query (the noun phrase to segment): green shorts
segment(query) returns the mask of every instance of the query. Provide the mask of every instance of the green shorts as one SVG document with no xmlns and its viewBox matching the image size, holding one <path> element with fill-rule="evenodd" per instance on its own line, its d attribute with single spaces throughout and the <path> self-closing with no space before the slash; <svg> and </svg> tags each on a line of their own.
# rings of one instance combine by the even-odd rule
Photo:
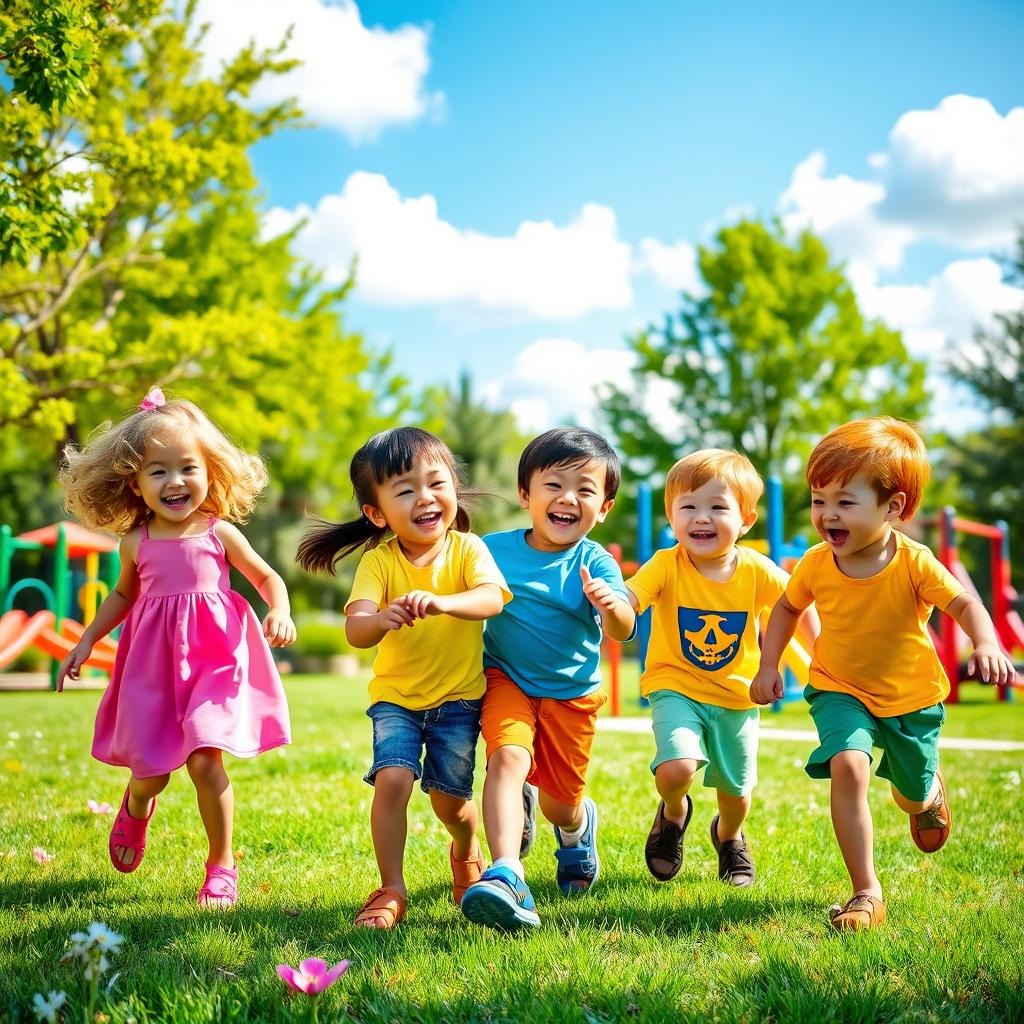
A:
<svg viewBox="0 0 1024 1024">
<path fill-rule="evenodd" d="M 872 760 L 872 747 L 878 747 L 883 751 L 876 774 L 889 780 L 904 797 L 913 801 L 924 801 L 930 793 L 938 764 L 938 736 L 945 717 L 944 705 L 938 704 L 899 716 L 884 717 L 873 715 L 860 700 L 846 693 L 821 691 L 808 685 L 803 692 L 819 736 L 819 746 L 809 757 L 805 770 L 812 778 L 830 778 L 830 758 L 845 750 L 861 750 Z"/>
<path fill-rule="evenodd" d="M 757 758 L 759 727 L 759 709 L 733 710 L 699 702 L 675 691 L 657 690 L 649 695 L 657 754 L 651 764 L 652 773 L 663 762 L 681 759 L 698 760 L 700 768 L 707 764 L 703 786 L 717 789 L 734 796 L 749 796 L 757 781 Z"/>
</svg>

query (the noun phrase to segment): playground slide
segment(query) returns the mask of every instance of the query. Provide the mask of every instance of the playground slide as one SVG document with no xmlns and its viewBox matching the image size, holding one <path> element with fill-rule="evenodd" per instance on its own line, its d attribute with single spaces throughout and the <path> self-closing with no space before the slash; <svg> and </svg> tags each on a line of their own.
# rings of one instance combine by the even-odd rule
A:
<svg viewBox="0 0 1024 1024">
<path fill-rule="evenodd" d="M 81 639 L 85 629 L 84 625 L 72 619 L 63 619 L 61 627 L 61 636 L 75 644 Z M 94 647 L 94 654 L 107 654 L 113 659 L 116 655 L 116 643 L 105 638 L 98 641 Z"/>
<path fill-rule="evenodd" d="M 53 620 L 52 612 L 40 611 L 30 618 L 23 610 L 11 610 L 0 617 L 0 668 L 4 667 L 14 660 L 26 649 L 35 643 L 40 633 L 52 624 Z"/>
<path fill-rule="evenodd" d="M 35 646 L 56 660 L 62 661 L 75 645 L 84 627 L 73 620 L 65 619 L 62 623 L 62 633 L 59 634 L 49 627 L 44 629 L 35 640 Z M 85 663 L 85 667 L 99 669 L 110 674 L 114 666 L 114 654 L 109 649 L 109 644 L 96 644 L 90 657 Z M 51 613 L 49 626 L 52 626 L 53 619 Z"/>
</svg>

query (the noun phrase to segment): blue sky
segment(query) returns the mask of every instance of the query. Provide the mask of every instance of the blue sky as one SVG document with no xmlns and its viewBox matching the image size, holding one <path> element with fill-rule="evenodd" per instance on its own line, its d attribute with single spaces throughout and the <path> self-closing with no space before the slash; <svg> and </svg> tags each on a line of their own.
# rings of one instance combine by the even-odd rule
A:
<svg viewBox="0 0 1024 1024">
<path fill-rule="evenodd" d="M 273 229 L 305 216 L 312 224 L 299 248 L 337 275 L 357 249 L 366 270 L 346 314 L 350 327 L 395 351 L 398 367 L 418 384 L 450 381 L 465 366 L 495 403 L 513 404 L 523 421 L 538 428 L 569 414 L 586 419 L 592 378 L 625 374 L 624 336 L 675 305 L 678 285 L 692 283 L 692 245 L 707 240 L 721 222 L 748 210 L 819 230 L 849 265 L 865 309 L 904 330 L 913 350 L 938 358 L 939 349 L 967 343 L 971 324 L 1016 301 L 990 260 L 1024 219 L 1024 3 L 863 3 L 843 9 L 816 4 L 554 3 L 341 3 L 202 0 L 201 13 L 212 21 L 210 59 L 239 43 L 238 23 L 268 42 L 286 17 L 296 23 L 292 53 L 306 61 L 305 77 L 286 83 L 321 126 L 282 134 L 257 146 L 253 155 Z M 562 397 L 543 378 L 578 376 L 583 382 Z"/>
</svg>

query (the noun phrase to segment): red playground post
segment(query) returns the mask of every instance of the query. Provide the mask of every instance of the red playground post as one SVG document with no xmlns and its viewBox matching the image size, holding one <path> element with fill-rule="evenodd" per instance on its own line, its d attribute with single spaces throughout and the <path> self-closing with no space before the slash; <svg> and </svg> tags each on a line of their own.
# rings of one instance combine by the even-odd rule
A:
<svg viewBox="0 0 1024 1024">
<path fill-rule="evenodd" d="M 939 535 L 939 560 L 973 595 L 978 596 L 975 586 L 959 558 L 957 532 L 982 537 L 990 541 L 992 596 L 991 614 L 1000 642 L 1008 653 L 1024 652 L 1024 623 L 1014 608 L 1017 595 L 1011 584 L 1008 526 L 1005 522 L 986 524 L 957 517 L 953 508 L 946 506 L 938 517 Z M 966 639 L 956 622 L 949 615 L 943 615 L 936 644 L 938 654 L 949 679 L 951 688 L 947 703 L 958 703 L 960 682 L 969 681 L 960 659 L 960 649 Z M 1010 686 L 999 686 L 998 700 L 1004 701 L 1011 698 Z"/>
</svg>

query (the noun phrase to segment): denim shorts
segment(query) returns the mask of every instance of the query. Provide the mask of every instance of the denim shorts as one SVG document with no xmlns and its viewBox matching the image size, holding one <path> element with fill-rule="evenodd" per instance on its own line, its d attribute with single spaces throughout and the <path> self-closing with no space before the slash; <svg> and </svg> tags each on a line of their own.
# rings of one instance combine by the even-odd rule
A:
<svg viewBox="0 0 1024 1024">
<path fill-rule="evenodd" d="M 377 771 L 387 767 L 403 767 L 420 779 L 423 791 L 434 790 L 457 798 L 472 799 L 477 742 L 480 730 L 481 699 L 471 700 L 456 699 L 427 710 L 412 710 L 384 701 L 373 704 L 366 712 L 373 722 L 373 764 L 363 779 L 372 785 Z M 421 754 L 423 758 L 422 771 L 420 765 Z"/>
</svg>

